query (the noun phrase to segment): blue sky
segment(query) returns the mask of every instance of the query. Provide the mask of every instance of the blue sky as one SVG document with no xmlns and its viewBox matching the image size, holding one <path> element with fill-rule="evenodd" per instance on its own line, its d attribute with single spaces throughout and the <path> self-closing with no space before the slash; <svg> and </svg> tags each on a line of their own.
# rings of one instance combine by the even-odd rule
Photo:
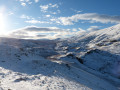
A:
<svg viewBox="0 0 120 90">
<path fill-rule="evenodd" d="M 120 1 L 118 0 L 0 0 L 0 30 L 1 34 L 6 34 L 6 32 L 10 36 L 21 38 L 30 38 L 34 39 L 45 38 L 51 38 L 51 39 L 63 37 L 68 36 L 75 35 L 79 33 L 83 33 L 87 31 L 93 31 L 101 29 L 120 23 L 120 4 L 119 6 Z"/>
</svg>

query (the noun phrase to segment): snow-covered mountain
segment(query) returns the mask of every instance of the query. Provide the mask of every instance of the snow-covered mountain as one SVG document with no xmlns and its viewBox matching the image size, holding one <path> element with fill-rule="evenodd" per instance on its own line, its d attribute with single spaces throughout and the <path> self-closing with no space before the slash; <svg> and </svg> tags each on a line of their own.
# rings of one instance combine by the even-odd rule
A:
<svg viewBox="0 0 120 90">
<path fill-rule="evenodd" d="M 21 39 L 5 38 L 1 37 L 0 40 L 0 84 L 1 90 L 92 90 L 90 89 L 97 90 L 115 90 L 119 89 L 120 81 L 119 82 L 120 74 L 120 24 L 105 29 L 92 32 L 84 33 L 84 34 L 65 39 L 59 40 L 25 40 Z"/>
<path fill-rule="evenodd" d="M 88 32 L 80 36 L 76 36 L 59 41 L 59 43 L 57 43 L 56 49 L 59 50 L 59 57 L 56 57 L 60 60 L 67 62 L 74 62 L 74 66 L 76 64 L 81 68 L 90 73 L 92 73 L 95 75 L 103 77 L 106 79 L 112 80 L 116 85 L 120 84 L 118 79 L 116 78 L 120 78 L 120 24 L 104 29 L 92 32 Z M 82 64 L 80 65 L 78 65 L 78 62 Z M 101 74 L 96 74 L 99 72 Z M 91 72 L 90 70 L 91 68 Z"/>
</svg>

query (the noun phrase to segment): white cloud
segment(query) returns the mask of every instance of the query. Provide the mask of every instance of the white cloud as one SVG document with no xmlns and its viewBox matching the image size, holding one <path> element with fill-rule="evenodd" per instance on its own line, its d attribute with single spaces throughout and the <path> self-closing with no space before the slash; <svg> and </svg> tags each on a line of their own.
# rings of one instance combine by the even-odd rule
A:
<svg viewBox="0 0 120 90">
<path fill-rule="evenodd" d="M 35 0 L 36 3 L 40 1 L 39 0 Z"/>
<path fill-rule="evenodd" d="M 50 17 L 52 15 L 46 15 L 46 17 Z"/>
<path fill-rule="evenodd" d="M 101 30 L 99 28 L 99 26 L 89 26 L 91 27 L 86 30 L 91 31 Z"/>
<path fill-rule="evenodd" d="M 85 32 L 87 31 L 80 28 L 77 28 L 80 30 L 77 32 Z"/>
<path fill-rule="evenodd" d="M 60 7 L 56 4 L 52 4 L 50 3 L 46 5 L 40 5 L 41 11 L 46 12 L 48 12 L 46 11 L 50 8 L 56 8 Z"/>
<path fill-rule="evenodd" d="M 78 13 L 83 12 L 81 11 L 75 11 Z"/>
<path fill-rule="evenodd" d="M 13 15 L 15 13 L 11 12 L 8 12 L 8 15 Z"/>
<path fill-rule="evenodd" d="M 46 21 L 33 20 L 28 20 L 30 21 L 26 21 L 24 22 L 34 24 L 45 23 L 51 23 Z"/>
<path fill-rule="evenodd" d="M 73 28 L 72 31 L 76 32 L 78 30 L 75 28 Z"/>
<path fill-rule="evenodd" d="M 31 16 L 28 16 L 24 14 L 20 16 L 20 18 L 25 19 L 26 24 L 27 23 L 36 24 L 40 24 L 44 23 L 47 24 L 47 23 L 51 24 L 52 22 L 47 21 L 43 21 L 37 20 Z M 46 17 L 50 17 L 50 15 L 46 15 Z"/>
<path fill-rule="evenodd" d="M 83 20 L 90 22 L 89 23 L 101 22 L 99 23 L 120 23 L 120 16 L 113 16 L 100 14 L 92 13 L 86 13 L 84 14 L 77 14 L 70 17 L 60 17 L 55 21 L 58 22 L 60 23 L 58 24 L 67 25 L 72 25 L 76 22 L 80 22 L 78 21 Z"/>
<path fill-rule="evenodd" d="M 20 0 L 18 1 L 23 2 L 25 0 Z"/>
<path fill-rule="evenodd" d="M 60 24 L 65 25 L 73 25 L 73 21 L 70 19 L 68 18 L 70 17 L 61 17 L 58 19 Z"/>
<path fill-rule="evenodd" d="M 54 8 L 58 8 L 59 6 L 56 4 L 50 4 L 49 3 L 50 7 Z"/>
<path fill-rule="evenodd" d="M 22 2 L 21 4 L 22 6 L 26 6 L 26 3 Z"/>
<path fill-rule="evenodd" d="M 57 12 L 49 12 L 52 14 L 57 14 Z"/>
<path fill-rule="evenodd" d="M 23 14 L 23 15 L 20 16 L 20 18 L 27 19 L 31 19 L 31 17 Z"/>
<path fill-rule="evenodd" d="M 31 0 L 26 0 L 24 1 L 29 2 Z"/>
<path fill-rule="evenodd" d="M 32 4 L 31 0 L 18 0 L 21 4 L 22 6 L 26 6 L 28 4 Z"/>
<path fill-rule="evenodd" d="M 54 14 L 54 15 L 62 12 L 59 10 L 55 11 L 51 11 L 48 13 L 53 14 Z"/>
<path fill-rule="evenodd" d="M 76 35 L 74 36 L 79 35 L 86 33 L 88 31 L 81 29 L 83 28 L 73 28 L 72 31 L 73 32 L 69 35 Z"/>
<path fill-rule="evenodd" d="M 41 11 L 46 12 L 46 10 L 50 7 L 47 5 L 42 5 L 40 6 L 41 10 Z"/>
<path fill-rule="evenodd" d="M 81 10 L 76 10 L 72 8 L 70 9 L 76 13 L 79 13 L 83 11 Z"/>
<path fill-rule="evenodd" d="M 62 30 L 60 28 L 54 27 L 42 27 L 32 26 L 29 26 L 19 29 L 24 31 L 28 31 L 32 32 L 30 31 L 37 32 L 52 32 L 50 31 L 56 32 L 60 32 Z"/>
</svg>

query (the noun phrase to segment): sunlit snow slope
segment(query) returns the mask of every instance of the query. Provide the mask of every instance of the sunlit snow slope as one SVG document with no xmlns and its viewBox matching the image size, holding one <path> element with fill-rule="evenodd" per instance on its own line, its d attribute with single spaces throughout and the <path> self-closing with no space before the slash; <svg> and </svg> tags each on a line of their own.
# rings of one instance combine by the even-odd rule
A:
<svg viewBox="0 0 120 90">
<path fill-rule="evenodd" d="M 65 39 L 58 42 L 56 48 L 57 49 L 59 53 L 59 57 L 56 58 L 64 62 L 71 62 L 73 66 L 74 65 L 85 70 L 86 71 L 95 75 L 103 78 L 108 80 L 109 82 L 114 83 L 115 86 L 120 87 L 120 80 L 119 82 L 120 74 L 120 24 L 113 26 L 108 28 L 96 31 L 84 33 L 85 34 L 75 36 L 70 38 Z"/>
</svg>

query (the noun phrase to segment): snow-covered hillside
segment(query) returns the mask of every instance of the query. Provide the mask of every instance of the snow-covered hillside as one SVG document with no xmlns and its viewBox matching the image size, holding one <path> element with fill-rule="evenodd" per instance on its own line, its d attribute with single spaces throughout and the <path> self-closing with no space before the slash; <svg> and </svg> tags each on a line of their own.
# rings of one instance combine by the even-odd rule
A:
<svg viewBox="0 0 120 90">
<path fill-rule="evenodd" d="M 57 43 L 57 45 L 56 49 L 59 50 L 59 54 L 60 54 L 58 59 L 66 62 L 71 62 L 77 65 L 81 68 L 88 72 L 101 77 L 108 80 L 113 83 L 117 86 L 119 87 L 120 81 L 119 82 L 120 74 L 120 24 L 104 29 L 92 32 L 88 32 L 81 36 L 76 36 L 59 41 L 59 43 Z M 78 63 L 78 62 L 81 64 L 78 65 Z"/>
<path fill-rule="evenodd" d="M 97 31 L 82 34 L 82 36 L 80 35 L 69 38 L 62 40 L 26 40 L 9 38 L 5 38 L 1 37 L 0 40 L 0 89 L 3 90 L 92 90 L 90 89 L 97 90 L 115 90 L 119 89 L 120 85 L 120 80 L 119 82 L 120 74 L 120 25 L 117 25 L 112 27 Z"/>
<path fill-rule="evenodd" d="M 80 69 L 75 67 L 71 67 L 67 64 L 60 64 L 46 59 L 52 55 L 56 55 L 58 54 L 54 48 L 56 44 L 56 41 L 52 41 L 46 40 L 47 41 L 40 40 L 36 41 L 32 40 L 25 40 L 6 38 L 1 38 L 0 41 L 0 85 L 0 89 L 3 90 L 48 90 L 80 90 L 78 89 L 84 90 L 99 89 L 97 90 L 106 89 L 106 87 L 105 85 L 109 86 L 111 90 L 115 90 L 115 87 L 113 86 L 109 83 L 99 78 Z M 104 82 L 104 84 L 102 83 L 100 82 Z M 99 86 L 98 84 L 99 82 Z"/>
</svg>

